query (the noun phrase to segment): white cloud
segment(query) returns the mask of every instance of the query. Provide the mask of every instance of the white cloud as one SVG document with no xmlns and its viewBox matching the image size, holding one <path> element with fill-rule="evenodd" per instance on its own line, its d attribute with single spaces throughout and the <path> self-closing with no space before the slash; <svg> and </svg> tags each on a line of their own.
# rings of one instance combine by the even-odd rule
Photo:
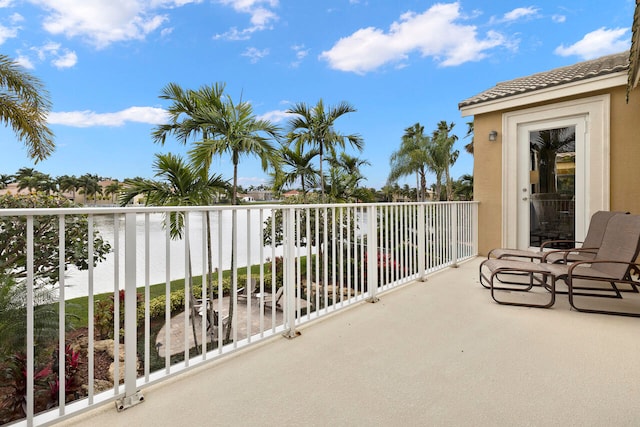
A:
<svg viewBox="0 0 640 427">
<path fill-rule="evenodd" d="M 12 0 L 0 0 L 0 8 L 6 8 L 12 6 L 13 2 Z"/>
<path fill-rule="evenodd" d="M 31 60 L 27 57 L 23 55 L 19 55 L 15 60 L 16 63 L 23 67 L 27 69 L 34 69 L 35 67 Z"/>
<path fill-rule="evenodd" d="M 60 69 L 74 67 L 78 59 L 76 53 L 65 48 L 62 48 L 60 43 L 50 42 L 40 47 L 33 47 L 30 49 L 36 53 L 40 61 L 44 61 L 51 57 L 51 64 Z"/>
<path fill-rule="evenodd" d="M 561 56 L 572 56 L 574 55 L 586 60 L 595 58 L 609 54 L 621 52 L 629 49 L 630 43 L 630 39 L 627 35 L 630 28 L 607 29 L 603 27 L 599 29 L 586 34 L 580 41 L 568 46 L 561 45 L 555 49 L 554 53 Z"/>
<path fill-rule="evenodd" d="M 503 17 L 503 21 L 507 22 L 514 21 L 527 17 L 535 17 L 537 14 L 539 9 L 529 6 L 531 7 L 522 7 L 514 9 L 512 11 L 505 13 Z"/>
<path fill-rule="evenodd" d="M 17 37 L 19 28 L 17 27 L 8 27 L 0 25 L 0 46 L 4 43 L 9 39 Z"/>
<path fill-rule="evenodd" d="M 459 24 L 455 22 L 463 19 L 458 2 L 449 4 L 437 4 L 420 14 L 409 12 L 402 15 L 399 21 L 392 23 L 388 32 L 372 27 L 361 29 L 349 36 L 341 39 L 328 51 L 322 52 L 320 59 L 326 60 L 331 68 L 363 74 L 376 69 L 386 64 L 395 64 L 403 67 L 411 52 L 418 51 L 423 57 L 430 56 L 437 60 L 443 66 L 455 66 L 471 61 L 478 61 L 487 56 L 486 51 L 499 46 L 506 46 L 510 43 L 503 35 L 495 31 L 489 31 L 484 38 L 479 39 L 476 26 Z"/>
<path fill-rule="evenodd" d="M 291 63 L 292 68 L 293 67 L 298 67 L 306 56 L 308 56 L 310 49 L 305 49 L 305 45 L 294 45 L 290 48 L 294 51 L 296 56 L 296 60 Z"/>
<path fill-rule="evenodd" d="M 158 9 L 162 9 L 177 7 L 190 3 L 198 3 L 203 0 L 132 0 L 124 1 L 102 0 L 28 0 L 32 3 L 44 9 L 47 13 L 43 21 L 43 28 L 51 34 L 57 35 L 61 34 L 71 38 L 76 37 L 82 38 L 98 48 L 103 48 L 115 42 L 131 40 L 142 40 L 149 34 L 161 27 L 169 19 L 166 15 L 158 13 Z"/>
<path fill-rule="evenodd" d="M 265 57 L 269 54 L 269 49 L 266 49 L 260 50 L 254 47 L 249 47 L 246 51 L 241 54 L 241 55 L 249 58 L 251 63 L 256 63 L 261 59 Z"/>
<path fill-rule="evenodd" d="M 551 19 L 552 19 L 553 22 L 558 23 L 564 23 L 566 20 L 566 16 L 564 15 L 553 15 Z"/>
<path fill-rule="evenodd" d="M 72 67 L 76 64 L 78 59 L 76 53 L 73 51 L 66 50 L 65 48 L 64 53 L 60 54 L 52 60 L 52 65 L 59 69 Z"/>
<path fill-rule="evenodd" d="M 138 107 L 134 106 L 118 112 L 112 113 L 98 113 L 88 110 L 83 111 L 61 112 L 51 112 L 48 117 L 49 124 L 55 124 L 82 128 L 99 126 L 118 127 L 130 122 L 153 124 L 159 124 L 166 123 L 168 119 L 165 109 L 154 107 Z"/>
<path fill-rule="evenodd" d="M 276 8 L 279 4 L 278 0 L 217 0 L 223 5 L 232 7 L 236 12 L 248 14 L 250 15 L 251 26 L 247 28 L 240 30 L 235 27 L 230 28 L 227 32 L 215 35 L 213 39 L 244 40 L 250 38 L 251 34 L 255 32 L 271 28 L 271 22 L 278 20 L 278 15 L 272 9 Z"/>
<path fill-rule="evenodd" d="M 279 123 L 289 119 L 291 115 L 285 111 L 281 110 L 274 110 L 265 113 L 256 117 L 261 120 L 267 120 L 273 123 Z"/>
</svg>

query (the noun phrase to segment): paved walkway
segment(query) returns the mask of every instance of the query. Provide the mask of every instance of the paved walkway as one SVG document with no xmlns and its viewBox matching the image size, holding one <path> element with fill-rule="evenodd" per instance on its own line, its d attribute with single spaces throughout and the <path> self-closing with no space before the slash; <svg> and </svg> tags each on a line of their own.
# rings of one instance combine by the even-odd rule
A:
<svg viewBox="0 0 640 427">
<path fill-rule="evenodd" d="M 259 332 L 261 327 L 267 330 L 272 328 L 272 312 L 270 307 L 267 308 L 261 320 L 261 311 L 258 303 L 255 299 L 251 301 L 251 317 L 248 319 L 248 305 L 246 301 L 239 301 L 234 310 L 236 319 L 238 339 L 243 339 L 247 337 L 247 330 L 250 328 L 253 333 Z M 160 357 L 165 357 L 166 349 L 166 328 L 170 327 L 170 354 L 184 353 L 185 347 L 184 338 L 185 336 L 185 313 L 181 312 L 170 319 L 170 325 L 165 324 L 157 335 L 156 346 Z M 196 314 L 195 325 L 199 342 L 202 337 L 201 334 L 202 316 Z M 222 319 L 228 315 L 229 307 L 229 296 L 222 299 Z M 275 324 L 279 325 L 283 323 L 283 313 L 279 310 L 275 310 Z M 194 347 L 194 339 L 192 331 L 192 326 L 188 326 L 188 330 L 187 337 L 189 341 L 189 348 Z M 218 310 L 219 305 L 217 299 L 213 301 L 213 308 Z M 209 332 L 206 333 L 207 342 L 211 341 L 211 336 Z M 217 337 L 218 332 L 218 328 L 214 327 L 214 336 Z M 186 317 L 190 319 L 191 315 Z"/>
</svg>

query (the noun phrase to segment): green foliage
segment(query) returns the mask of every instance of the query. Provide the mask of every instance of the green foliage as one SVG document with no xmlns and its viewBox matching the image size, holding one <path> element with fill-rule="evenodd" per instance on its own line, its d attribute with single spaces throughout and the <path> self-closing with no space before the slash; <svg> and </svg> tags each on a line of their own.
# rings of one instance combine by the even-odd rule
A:
<svg viewBox="0 0 640 427">
<path fill-rule="evenodd" d="M 57 216 L 35 216 L 34 221 L 34 280 L 37 287 L 57 284 L 59 277 L 59 255 L 58 251 L 59 227 Z M 91 261 L 95 265 L 104 260 L 106 256 L 111 250 L 111 246 L 103 240 L 97 231 L 91 236 L 94 252 L 93 260 L 89 260 L 88 249 L 89 242 L 87 217 L 83 215 L 66 215 L 65 220 L 65 252 L 64 256 L 66 265 L 74 265 L 81 270 L 87 270 Z M 27 244 L 26 240 L 27 232 L 26 217 L 0 217 L 0 273 L 19 279 L 25 278 L 27 273 Z M 59 208 L 73 207 L 74 205 L 64 197 L 40 193 L 27 195 L 8 195 L 0 196 L 0 209 Z"/>
<path fill-rule="evenodd" d="M 26 341 L 26 287 L 24 281 L 17 283 L 14 278 L 0 275 L 0 356 L 24 349 Z M 51 292 L 44 289 L 34 289 L 34 338 L 36 351 L 42 349 L 46 343 L 57 336 L 58 328 L 58 313 L 53 304 L 53 297 Z"/>
</svg>

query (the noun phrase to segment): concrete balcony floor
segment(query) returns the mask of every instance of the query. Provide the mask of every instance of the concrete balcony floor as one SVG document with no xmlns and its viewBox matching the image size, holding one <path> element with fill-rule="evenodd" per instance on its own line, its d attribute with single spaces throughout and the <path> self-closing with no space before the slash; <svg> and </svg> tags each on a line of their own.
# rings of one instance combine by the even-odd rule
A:
<svg viewBox="0 0 640 427">
<path fill-rule="evenodd" d="M 477 282 L 479 258 L 433 275 L 425 283 L 413 283 L 383 295 L 377 304 L 364 303 L 301 328 L 302 336 L 292 340 L 278 337 L 144 390 L 145 402 L 118 414 L 112 403 L 63 422 L 67 426 L 101 425 L 178 426 L 235 425 L 243 426 L 334 425 L 440 425 L 445 426 L 580 425 L 640 425 L 640 319 L 571 312 L 566 297 L 561 294 L 552 310 L 499 306 Z"/>
</svg>

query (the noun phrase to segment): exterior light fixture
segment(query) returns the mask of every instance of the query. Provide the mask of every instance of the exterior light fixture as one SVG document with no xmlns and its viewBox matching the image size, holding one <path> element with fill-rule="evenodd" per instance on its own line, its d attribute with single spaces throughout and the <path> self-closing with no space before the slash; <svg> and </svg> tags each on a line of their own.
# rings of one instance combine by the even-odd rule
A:
<svg viewBox="0 0 640 427">
<path fill-rule="evenodd" d="M 493 142 L 496 141 L 498 133 L 497 131 L 493 130 L 489 132 L 489 141 Z"/>
</svg>

